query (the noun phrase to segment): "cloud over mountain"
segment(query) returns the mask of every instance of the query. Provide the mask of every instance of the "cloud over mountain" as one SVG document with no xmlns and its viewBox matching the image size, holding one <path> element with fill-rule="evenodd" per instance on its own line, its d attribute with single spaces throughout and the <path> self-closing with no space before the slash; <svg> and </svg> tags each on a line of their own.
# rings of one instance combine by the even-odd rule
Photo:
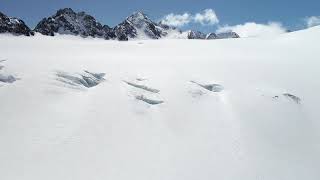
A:
<svg viewBox="0 0 320 180">
<path fill-rule="evenodd" d="M 163 17 L 161 20 L 162 23 L 165 24 L 172 26 L 180 27 L 186 25 L 190 23 L 198 23 L 202 25 L 214 25 L 219 23 L 219 20 L 214 10 L 212 9 L 206 9 L 198 13 L 192 14 L 186 12 L 182 14 L 177 14 L 171 13 Z"/>
<path fill-rule="evenodd" d="M 186 24 L 190 23 L 190 22 L 192 18 L 190 14 L 189 13 L 179 14 L 169 13 L 171 14 L 169 14 L 162 18 L 162 23 L 167 25 L 179 27 L 186 25 Z"/>
<path fill-rule="evenodd" d="M 278 22 L 270 22 L 266 24 L 260 24 L 253 22 L 247 22 L 247 23 L 231 26 L 228 25 L 222 26 L 217 29 L 217 33 L 229 32 L 231 31 L 235 32 L 240 35 L 239 36 L 243 37 L 247 37 L 266 36 L 270 36 L 284 33 L 286 32 L 286 28 L 284 28 L 282 24 Z"/>
<path fill-rule="evenodd" d="M 206 9 L 200 13 L 197 13 L 194 17 L 194 21 L 203 25 L 211 25 L 218 24 L 219 22 L 219 20 L 215 12 L 213 11 L 215 10 L 210 9 Z"/>
<path fill-rule="evenodd" d="M 311 27 L 315 26 L 320 25 L 320 16 L 313 16 L 305 18 L 305 20 L 307 27 Z"/>
</svg>

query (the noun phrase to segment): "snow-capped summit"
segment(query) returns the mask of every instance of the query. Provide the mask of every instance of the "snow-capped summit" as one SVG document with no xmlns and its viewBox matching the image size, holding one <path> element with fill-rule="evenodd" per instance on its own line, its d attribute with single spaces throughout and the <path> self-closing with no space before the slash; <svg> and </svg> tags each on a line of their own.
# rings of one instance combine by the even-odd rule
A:
<svg viewBox="0 0 320 180">
<path fill-rule="evenodd" d="M 27 36 L 34 35 L 34 34 L 26 24 L 20 19 L 12 17 L 9 17 L 4 14 L 0 12 L 0 33 L 11 33 L 17 35 L 23 35 Z"/>
<path fill-rule="evenodd" d="M 217 35 L 214 33 L 209 33 L 207 34 L 205 39 L 209 39 L 207 40 L 213 39 L 217 39 Z"/>
<path fill-rule="evenodd" d="M 158 39 L 167 35 L 168 34 L 167 30 L 171 29 L 170 28 L 169 26 L 164 26 L 163 24 L 154 22 L 149 18 L 143 12 L 139 11 L 134 13 L 130 16 L 128 17 L 121 23 L 115 27 L 114 26 L 114 31 L 116 35 L 119 40 L 126 40 L 134 38 L 151 39 Z"/>
<path fill-rule="evenodd" d="M 109 26 L 100 24 L 93 16 L 89 15 L 84 12 L 80 12 L 76 13 L 70 8 L 65 8 L 57 11 L 57 13 L 51 17 L 45 18 L 39 22 L 35 29 L 35 31 L 40 33 L 46 35 L 54 36 L 55 33 L 66 34 L 79 35 L 83 37 L 97 37 L 107 39 L 111 39 L 116 38 L 112 30 Z"/>
</svg>

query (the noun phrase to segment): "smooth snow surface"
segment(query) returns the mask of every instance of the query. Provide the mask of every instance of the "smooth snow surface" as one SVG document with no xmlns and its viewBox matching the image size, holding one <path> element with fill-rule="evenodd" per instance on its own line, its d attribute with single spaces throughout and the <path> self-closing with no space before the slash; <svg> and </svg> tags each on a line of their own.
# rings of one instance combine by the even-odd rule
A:
<svg viewBox="0 0 320 180">
<path fill-rule="evenodd" d="M 7 180 L 303 180 L 320 180 L 320 113 L 319 109 L 320 97 L 320 58 L 319 54 L 320 40 L 320 26 L 306 30 L 263 39 L 251 38 L 206 41 L 200 40 L 153 40 L 121 42 L 68 36 L 46 37 L 38 34 L 34 37 L 18 37 L 7 35 L 0 35 L 0 59 L 7 59 L 0 63 L 4 67 L 0 73 L 18 76 L 19 80 L 12 83 L 0 83 L 0 180 Z M 77 73 L 86 70 L 95 73 L 105 73 L 104 81 L 91 88 L 72 88 L 57 80 L 56 72 Z M 213 92 L 199 85 L 221 85 L 221 91 Z M 141 88 L 146 87 L 159 90 L 157 94 Z M 293 96 L 300 99 L 299 104 L 294 101 Z M 163 102 L 159 104 L 148 104 L 152 102 Z M 130 82 L 136 86 L 125 83 Z"/>
</svg>

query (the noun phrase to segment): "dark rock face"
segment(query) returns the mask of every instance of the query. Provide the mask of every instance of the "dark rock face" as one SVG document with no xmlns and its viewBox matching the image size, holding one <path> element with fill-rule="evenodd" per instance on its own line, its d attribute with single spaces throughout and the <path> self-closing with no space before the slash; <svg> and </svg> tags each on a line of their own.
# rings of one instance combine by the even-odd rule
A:
<svg viewBox="0 0 320 180">
<path fill-rule="evenodd" d="M 212 39 L 217 39 L 217 35 L 214 33 L 211 33 L 207 34 L 205 39 L 211 40 Z"/>
<path fill-rule="evenodd" d="M 114 32 L 116 37 L 117 37 L 118 40 L 122 41 L 126 41 L 130 38 L 135 38 L 137 35 L 137 30 L 129 23 L 131 22 L 125 21 L 121 23 L 114 28 Z"/>
<path fill-rule="evenodd" d="M 137 12 L 132 15 L 126 18 L 126 20 L 115 27 L 114 26 L 114 31 L 118 40 L 127 40 L 131 38 L 135 38 L 139 36 L 144 38 L 157 39 L 158 39 L 167 35 L 167 30 L 170 30 L 170 27 L 166 25 L 160 23 L 156 23 L 150 20 L 144 13 L 140 12 Z"/>
<path fill-rule="evenodd" d="M 207 36 L 203 33 L 199 31 L 194 31 L 190 30 L 189 32 L 188 30 L 188 34 L 187 38 L 190 39 L 205 39 L 206 37 Z"/>
<path fill-rule="evenodd" d="M 16 35 L 21 35 L 30 36 L 34 35 L 34 34 L 26 24 L 21 20 L 17 18 L 9 17 L 0 12 L 0 33 L 10 33 Z"/>
<path fill-rule="evenodd" d="M 75 13 L 71 8 L 59 9 L 56 14 L 50 17 L 44 19 L 39 22 L 35 29 L 35 31 L 40 33 L 44 35 L 54 36 L 55 33 L 64 34 L 79 35 L 83 37 L 95 37 L 107 39 L 114 39 L 115 35 L 113 31 L 109 26 L 105 25 L 104 26 L 95 20 L 95 18 L 89 15 L 84 12 Z"/>
</svg>

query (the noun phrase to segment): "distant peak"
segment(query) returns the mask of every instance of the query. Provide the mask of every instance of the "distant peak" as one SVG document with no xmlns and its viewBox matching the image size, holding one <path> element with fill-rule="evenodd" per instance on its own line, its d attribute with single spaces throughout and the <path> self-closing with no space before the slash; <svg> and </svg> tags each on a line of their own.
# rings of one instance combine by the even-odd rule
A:
<svg viewBox="0 0 320 180">
<path fill-rule="evenodd" d="M 77 13 L 77 14 L 81 16 L 86 15 L 86 12 L 82 11 Z"/>
<path fill-rule="evenodd" d="M 136 11 L 138 12 L 135 12 L 130 16 L 126 19 L 129 20 L 134 20 L 132 19 L 137 20 L 148 19 L 147 15 L 141 11 Z"/>
<path fill-rule="evenodd" d="M 62 8 L 64 9 L 60 9 L 57 11 L 57 15 L 71 14 L 75 14 L 75 12 L 70 8 Z"/>
<path fill-rule="evenodd" d="M 34 34 L 26 24 L 20 19 L 14 17 L 10 17 L 0 12 L 0 33 L 11 33 L 17 35 L 23 35 L 30 36 L 34 35 Z"/>
<path fill-rule="evenodd" d="M 145 16 L 147 15 L 143 12 L 141 11 L 137 11 L 132 14 L 135 16 Z"/>
</svg>

